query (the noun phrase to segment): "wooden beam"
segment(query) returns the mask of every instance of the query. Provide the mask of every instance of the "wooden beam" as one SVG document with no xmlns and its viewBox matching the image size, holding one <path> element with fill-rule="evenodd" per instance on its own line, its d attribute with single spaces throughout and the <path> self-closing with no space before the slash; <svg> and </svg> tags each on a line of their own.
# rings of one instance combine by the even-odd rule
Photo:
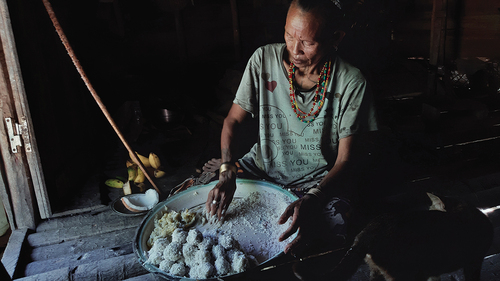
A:
<svg viewBox="0 0 500 281">
<path fill-rule="evenodd" d="M 446 0 L 433 0 L 433 7 L 431 19 L 431 34 L 430 43 L 429 62 L 432 68 L 431 69 L 428 78 L 428 83 L 427 95 L 431 96 L 436 93 L 437 80 L 437 68 L 438 64 L 443 64 L 442 60 L 444 59 L 443 50 L 444 50 L 446 19 L 447 10 L 446 7 Z"/>
<path fill-rule="evenodd" d="M 132 242 L 120 246 L 116 246 L 97 249 L 89 252 L 75 254 L 37 261 L 32 262 L 27 264 L 24 271 L 24 276 L 30 276 L 50 271 L 57 270 L 61 268 L 68 268 L 78 266 L 96 261 L 99 261 L 125 255 L 133 254 L 133 249 Z"/>
<path fill-rule="evenodd" d="M 0 146 L 0 153 L 3 165 L 0 165 L 4 172 L 5 178 L 1 186 L 2 190 L 1 192 L 12 230 L 19 228 L 26 227 L 34 229 L 36 225 L 34 208 L 31 193 L 31 182 L 28 181 L 29 175 L 26 160 L 22 152 L 14 153 L 12 152 L 10 140 L 8 133 L 9 129 L 15 131 L 14 123 L 17 123 L 13 97 L 12 92 L 6 71 L 6 65 L 2 50 L 0 48 Z M 11 118 L 9 123 L 6 122 L 6 118 Z M 0 41 L 0 47 L 2 46 Z"/>
<path fill-rule="evenodd" d="M 5 142 L 0 143 L 3 147 L 2 152 L 4 159 L 4 164 L 7 168 L 11 163 L 5 159 L 10 158 L 18 165 L 23 167 L 25 180 L 21 180 L 18 182 L 9 181 L 10 192 L 19 193 L 17 200 L 25 206 L 16 209 L 16 205 L 13 206 L 16 219 L 23 218 L 18 227 L 25 227 L 34 228 L 36 213 L 34 204 L 33 191 L 36 196 L 36 200 L 38 204 L 39 213 L 42 218 L 48 218 L 52 214 L 46 188 L 40 159 L 29 108 L 17 54 L 13 32 L 6 0 L 0 0 L 0 39 L 3 51 L 2 70 L 2 76 L 4 86 L 10 95 L 11 103 L 2 107 L 10 107 L 10 116 L 4 116 L 14 118 L 18 122 L 25 121 L 28 130 L 22 134 L 25 149 L 30 144 L 29 149 L 22 151 L 11 158 L 6 155 Z"/>
<path fill-rule="evenodd" d="M 127 255 L 110 258 L 76 266 L 72 266 L 22 278 L 23 281 L 38 280 L 57 280 L 61 281 L 78 280 L 124 280 L 136 276 L 148 274 L 148 272 L 138 261 L 137 256 L 133 253 Z M 150 279 L 138 279 L 141 280 L 152 280 Z"/>
<path fill-rule="evenodd" d="M 31 261 L 37 261 L 49 259 L 54 259 L 58 257 L 67 256 L 80 253 L 85 253 L 95 249 L 108 247 L 111 245 L 121 245 L 127 241 L 133 241 L 137 228 L 128 228 L 122 230 L 78 238 L 71 240 L 66 240 L 60 243 L 37 247 L 30 244 L 31 237 L 27 237 L 27 243 L 32 249 L 30 256 Z"/>
<path fill-rule="evenodd" d="M 58 217 L 57 219 L 45 220 L 38 224 L 36 230 L 37 233 L 43 232 L 54 231 L 85 225 L 95 225 L 99 228 L 107 228 L 112 225 L 121 225 L 125 228 L 136 226 L 140 224 L 145 215 L 131 216 L 124 216 L 113 211 L 109 206 L 106 206 L 99 211 L 79 214 L 78 216 L 70 215 L 63 217 Z"/>
<path fill-rule="evenodd" d="M 7 180 L 3 178 L 3 174 L 4 173 L 0 172 L 0 198 L 2 201 L 11 229 L 15 229 L 15 222 L 13 210 L 11 203 L 10 198 L 8 191 L 8 189 Z M 0 171 L 5 171 L 1 155 L 1 149 L 4 137 L 0 137 Z M 1 87 L 0 89 L 0 93 L 2 91 Z M 1 131 L 0 134 L 1 136 Z"/>
<path fill-rule="evenodd" d="M 114 221 L 99 221 L 88 224 L 82 224 L 70 227 L 64 227 L 64 228 L 51 231 L 38 232 L 33 234 L 28 237 L 28 242 L 31 247 L 39 247 L 56 244 L 57 245 L 66 241 L 76 240 L 103 234 L 112 233 L 125 229 L 131 229 L 132 233 L 136 230 L 143 218 L 144 217 L 139 216 L 132 219 L 134 220 L 127 221 L 128 225 L 127 226 L 123 220 L 118 219 Z"/>
<path fill-rule="evenodd" d="M 13 280 L 15 275 L 18 264 L 21 254 L 24 243 L 25 243 L 28 232 L 27 227 L 22 229 L 14 230 L 11 235 L 8 243 L 3 255 L 2 259 L 2 263 L 8 273 Z"/>
<path fill-rule="evenodd" d="M 431 21 L 431 34 L 430 55 L 430 64 L 434 66 L 438 65 L 443 42 L 444 40 L 444 30 L 446 18 L 446 0 L 433 0 L 433 7 Z"/>
</svg>

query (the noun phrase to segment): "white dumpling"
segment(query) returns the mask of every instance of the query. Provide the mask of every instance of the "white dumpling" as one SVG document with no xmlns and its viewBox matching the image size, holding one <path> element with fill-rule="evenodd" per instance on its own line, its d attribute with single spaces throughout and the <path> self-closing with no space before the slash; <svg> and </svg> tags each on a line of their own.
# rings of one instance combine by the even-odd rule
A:
<svg viewBox="0 0 500 281">
<path fill-rule="evenodd" d="M 213 275 L 215 270 L 214 266 L 209 262 L 203 262 L 203 263 L 192 266 L 189 272 L 189 276 L 190 278 L 199 279 L 206 279 Z"/>
<path fill-rule="evenodd" d="M 210 251 L 215 244 L 217 244 L 217 243 L 216 239 L 210 236 L 205 236 L 207 237 L 203 237 L 203 239 L 199 245 L 199 248 L 202 249 Z"/>
<path fill-rule="evenodd" d="M 170 268 L 169 274 L 176 276 L 180 276 L 182 277 L 186 275 L 187 271 L 187 269 L 184 263 L 180 262 L 176 263 L 174 263 Z"/>
<path fill-rule="evenodd" d="M 154 243 L 153 247 L 158 247 L 163 249 L 170 243 L 168 239 L 169 238 L 158 238 Z"/>
<path fill-rule="evenodd" d="M 182 248 L 182 244 L 177 242 L 172 242 L 166 247 L 163 253 L 163 258 L 166 260 L 174 261 L 174 262 L 182 259 L 183 257 Z"/>
<path fill-rule="evenodd" d="M 220 235 L 218 239 L 219 245 L 223 246 L 226 250 L 234 248 L 236 246 L 236 242 L 232 236 L 231 235 L 223 234 L 224 235 Z"/>
<path fill-rule="evenodd" d="M 195 262 L 196 264 L 200 264 L 208 262 L 210 263 L 212 258 L 211 253 L 208 251 L 199 249 L 195 254 Z"/>
<path fill-rule="evenodd" d="M 189 266 L 190 266 L 194 263 L 196 252 L 197 254 L 198 248 L 197 246 L 192 244 L 187 243 L 183 245 L 182 252 L 184 257 L 185 263 Z"/>
<path fill-rule="evenodd" d="M 145 262 L 155 265 L 159 265 L 163 259 L 163 251 L 154 250 L 150 250 L 148 253 L 149 256 L 147 261 Z"/>
<path fill-rule="evenodd" d="M 232 261 L 236 255 L 243 255 L 245 254 L 241 251 L 236 249 L 231 249 L 227 251 L 226 252 L 226 256 L 228 261 Z"/>
<path fill-rule="evenodd" d="M 180 228 L 178 228 L 174 230 L 172 234 L 172 242 L 177 242 L 181 244 L 183 244 L 187 241 L 186 240 L 188 233 Z"/>
<path fill-rule="evenodd" d="M 217 244 L 212 247 L 212 252 L 213 256 L 217 259 L 220 258 L 224 258 L 225 254 L 225 249 L 221 245 Z"/>
<path fill-rule="evenodd" d="M 231 265 L 226 259 L 222 257 L 219 257 L 215 260 L 214 265 L 218 276 L 222 276 L 228 274 L 231 270 Z"/>
<path fill-rule="evenodd" d="M 233 259 L 231 264 L 233 272 L 238 273 L 245 271 L 248 267 L 249 263 L 247 258 L 244 254 L 240 252 L 241 253 L 236 253 L 233 255 Z"/>
<path fill-rule="evenodd" d="M 170 269 L 175 262 L 168 260 L 163 260 L 159 265 L 159 269 L 164 271 L 169 273 Z"/>
<path fill-rule="evenodd" d="M 186 242 L 192 244 L 198 244 L 203 240 L 203 236 L 201 232 L 198 230 L 194 228 L 190 230 L 189 231 L 187 235 Z"/>
<path fill-rule="evenodd" d="M 147 263 L 149 263 L 155 265 L 159 265 L 164 258 L 163 257 L 163 252 L 167 245 L 168 246 L 169 242 L 167 238 L 159 238 L 161 239 L 157 239 L 148 253 L 148 258 Z"/>
</svg>

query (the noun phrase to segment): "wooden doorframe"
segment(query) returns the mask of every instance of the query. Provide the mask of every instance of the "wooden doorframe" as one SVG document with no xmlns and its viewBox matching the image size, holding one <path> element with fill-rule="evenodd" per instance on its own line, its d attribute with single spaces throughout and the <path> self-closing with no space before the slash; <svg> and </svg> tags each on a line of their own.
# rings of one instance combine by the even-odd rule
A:
<svg viewBox="0 0 500 281">
<path fill-rule="evenodd" d="M 45 219 L 51 217 L 52 213 L 43 173 L 27 99 L 18 58 L 7 4 L 6 0 L 0 0 L 0 113 L 0 170 L 0 192 L 12 230 L 28 227 L 26 228 L 34 229 L 39 218 Z M 9 126 L 13 126 L 13 132 L 18 133 L 15 124 L 19 124 L 22 132 L 20 136 L 22 146 L 13 147 L 9 138 Z M 17 153 L 12 152 L 17 148 Z"/>
</svg>

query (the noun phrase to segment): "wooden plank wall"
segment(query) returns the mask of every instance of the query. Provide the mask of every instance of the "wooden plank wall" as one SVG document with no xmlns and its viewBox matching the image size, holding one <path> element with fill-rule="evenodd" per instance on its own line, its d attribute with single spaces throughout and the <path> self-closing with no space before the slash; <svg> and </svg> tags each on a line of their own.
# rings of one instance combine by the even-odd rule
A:
<svg viewBox="0 0 500 281">
<path fill-rule="evenodd" d="M 4 63 L 0 63 L 0 84 L 0 100 L 2 101 L 0 109 L 0 117 L 2 121 L 0 127 L 0 156 L 6 155 L 10 154 L 8 137 L 6 133 L 6 128 L 3 121 L 6 116 L 11 116 L 10 111 L 10 107 L 3 101 L 9 99 L 9 95 L 6 94 L 9 93 L 4 73 L 5 72 Z M 7 171 L 4 163 L 8 163 L 0 157 L 0 196 L 2 200 L 11 228 L 15 230 L 15 222 L 13 209 L 9 194 L 8 188 L 9 188 L 8 184 Z M 0 57 L 3 58 L 3 52 L 1 47 L 0 50 Z"/>
<path fill-rule="evenodd" d="M 469 0 L 449 0 L 440 2 L 445 2 L 446 20 L 443 27 L 443 32 L 446 37 L 443 42 L 445 48 L 444 53 L 446 61 L 462 58 L 484 57 L 493 58 L 500 58 L 500 0 L 485 0 L 481 1 Z M 408 56 L 413 56 L 430 57 L 429 49 L 430 43 L 433 0 L 420 0 L 413 3 L 413 7 L 408 7 L 407 17 L 396 24 L 394 28 L 394 38 L 403 53 Z"/>
<path fill-rule="evenodd" d="M 500 0 L 485 0 L 481 1 L 473 0 L 464 0 L 463 15 L 461 18 L 460 35 L 460 44 L 461 48 L 459 54 L 461 58 L 474 57 L 481 57 L 500 58 Z"/>
<path fill-rule="evenodd" d="M 5 173 L 5 180 L 2 184 L 2 197 L 6 208 L 10 208 L 7 212 L 12 229 L 23 228 L 35 228 L 38 215 L 35 192 L 39 199 L 38 203 L 43 217 L 49 217 L 51 213 L 44 183 L 44 177 L 41 169 L 35 135 L 33 135 L 31 117 L 24 89 L 24 85 L 18 60 L 14 37 L 10 23 L 10 18 L 6 0 L 1 0 L 0 5 L 0 39 L 1 43 L 0 60 L 0 100 L 2 107 L 0 133 L 0 147 L 3 163 L 3 173 Z M 23 147 L 18 147 L 18 153 L 13 153 L 7 133 L 9 129 L 7 126 L 13 126 L 15 122 L 21 124 L 25 120 L 28 131 L 21 135 L 24 142 Z M 12 118 L 8 125 L 6 118 Z M 20 134 L 14 126 L 13 131 Z"/>
<path fill-rule="evenodd" d="M 16 153 L 12 153 L 8 134 L 8 128 L 4 118 L 12 118 L 13 121 L 17 121 L 15 108 L 13 106 L 14 103 L 6 66 L 5 59 L 2 52 L 0 52 L 1 57 L 0 62 L 0 89 L 1 111 L 0 116 L 1 120 L 0 133 L 0 150 L 2 158 L 2 172 L 5 176 L 5 180 L 2 185 L 6 189 L 1 192 L 2 199 L 7 210 L 9 221 L 12 229 L 25 226 L 34 229 L 36 225 L 35 222 L 35 212 L 33 208 L 33 203 L 32 186 L 28 179 L 29 178 L 26 159 L 22 152 Z"/>
</svg>

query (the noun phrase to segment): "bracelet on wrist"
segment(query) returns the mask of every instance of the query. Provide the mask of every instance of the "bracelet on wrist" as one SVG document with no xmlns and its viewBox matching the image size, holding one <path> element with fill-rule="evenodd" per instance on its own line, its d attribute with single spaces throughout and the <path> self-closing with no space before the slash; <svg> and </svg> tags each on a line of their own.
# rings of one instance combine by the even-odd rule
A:
<svg viewBox="0 0 500 281">
<path fill-rule="evenodd" d="M 219 172 L 221 173 L 229 170 L 230 171 L 234 172 L 234 174 L 237 174 L 237 168 L 233 163 L 229 162 L 225 162 L 221 164 L 219 168 Z"/>
<path fill-rule="evenodd" d="M 326 196 L 320 188 L 314 187 L 315 188 L 311 188 L 306 194 L 308 194 L 317 197 L 322 203 L 326 200 Z"/>
</svg>

